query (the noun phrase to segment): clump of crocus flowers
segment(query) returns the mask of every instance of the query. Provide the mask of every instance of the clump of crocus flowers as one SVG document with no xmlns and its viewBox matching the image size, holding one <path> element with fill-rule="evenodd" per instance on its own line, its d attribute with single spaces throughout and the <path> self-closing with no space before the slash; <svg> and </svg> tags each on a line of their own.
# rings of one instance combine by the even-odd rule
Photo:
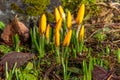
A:
<svg viewBox="0 0 120 80">
<path fill-rule="evenodd" d="M 67 73 L 68 70 L 67 69 L 69 54 L 69 53 L 74 52 L 76 52 L 72 54 L 76 55 L 79 51 L 80 54 L 82 51 L 84 42 L 84 38 L 85 34 L 84 36 L 85 31 L 83 23 L 84 16 L 85 10 L 85 5 L 83 4 L 82 3 L 78 11 L 76 18 L 73 18 L 73 17 L 70 11 L 68 9 L 65 15 L 65 13 L 63 7 L 61 5 L 57 7 L 55 7 L 54 11 L 55 21 L 54 19 L 55 25 L 53 28 L 48 22 L 47 24 L 47 19 L 46 14 L 42 14 L 39 24 L 39 28 L 40 38 L 38 41 L 39 46 L 38 44 L 37 46 L 37 40 L 33 40 L 39 53 L 40 53 L 40 59 L 44 57 L 44 55 L 46 55 L 44 50 L 47 50 L 45 49 L 46 43 L 47 45 L 47 46 L 51 47 L 53 52 L 55 53 L 56 57 L 56 63 L 58 64 L 62 64 L 63 68 L 63 70 L 64 80 L 66 80 L 68 74 Z M 73 23 L 71 22 L 76 22 L 77 27 L 73 27 L 72 25 Z M 52 32 L 52 33 L 50 37 L 51 30 Z M 36 39 L 36 38 L 37 37 L 33 38 Z M 74 21 L 72 20 L 75 19 Z M 47 41 L 47 43 L 46 42 L 44 41 Z M 52 31 L 51 29 L 52 27 Z"/>
<path fill-rule="evenodd" d="M 56 25 L 53 30 L 54 30 L 54 37 L 53 35 L 55 46 L 58 47 L 59 47 L 62 43 L 65 48 L 65 46 L 69 46 L 71 41 L 73 26 L 72 28 L 73 17 L 70 11 L 68 9 L 67 14 L 66 16 L 62 6 L 61 5 L 57 7 L 56 6 L 54 10 L 55 20 Z M 77 39 L 78 37 L 78 41 L 83 41 L 84 39 L 84 25 L 82 24 L 84 17 L 85 9 L 85 5 L 83 4 L 82 3 L 78 11 L 77 15 L 75 19 L 77 25 L 78 25 L 76 33 L 78 34 Z M 49 35 L 50 31 L 50 24 L 47 24 L 47 19 L 45 14 L 44 13 L 41 17 L 39 27 L 39 31 L 41 35 L 45 35 L 47 40 L 51 37 Z M 65 25 L 66 30 L 65 28 L 66 31 L 63 31 L 63 25 L 62 23 L 64 19 L 64 23 L 66 26 Z M 61 36 L 63 36 L 64 39 L 61 39 Z M 65 35 L 61 35 L 64 33 Z"/>
</svg>

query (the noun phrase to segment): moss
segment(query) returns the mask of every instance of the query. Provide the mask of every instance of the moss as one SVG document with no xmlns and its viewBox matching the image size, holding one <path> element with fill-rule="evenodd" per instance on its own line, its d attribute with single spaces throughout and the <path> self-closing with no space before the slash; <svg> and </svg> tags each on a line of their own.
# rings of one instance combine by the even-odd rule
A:
<svg viewBox="0 0 120 80">
<path fill-rule="evenodd" d="M 50 1 L 48 0 L 22 0 L 22 2 L 24 6 L 25 9 L 22 8 L 16 4 L 15 3 L 11 4 L 11 8 L 19 13 L 27 14 L 28 15 L 32 16 L 36 16 L 40 15 L 45 12 L 45 11 L 47 7 L 48 4 L 49 6 Z"/>
<path fill-rule="evenodd" d="M 18 13 L 22 13 L 23 15 L 24 12 L 17 4 L 13 3 L 12 2 L 11 7 L 12 9 L 17 11 Z"/>
<path fill-rule="evenodd" d="M 80 2 L 81 4 L 81 0 L 61 0 L 63 6 L 66 10 L 70 10 L 72 13 L 76 13 L 74 12 L 77 11 L 77 7 L 78 9 Z"/>
<path fill-rule="evenodd" d="M 89 14 L 93 16 L 94 14 L 94 16 L 98 14 L 100 12 L 100 8 L 95 4 L 97 0 L 61 0 L 62 2 L 63 8 L 64 6 L 65 11 L 70 10 L 72 13 L 72 15 L 73 13 L 76 18 L 75 14 L 76 16 L 78 11 L 78 10 L 81 4 L 84 3 L 85 5 L 85 15 Z"/>
<path fill-rule="evenodd" d="M 54 15 L 52 13 L 48 12 L 46 13 L 47 15 L 47 21 L 49 22 L 53 22 L 54 20 Z"/>
<path fill-rule="evenodd" d="M 34 8 L 30 6 L 26 8 L 26 14 L 30 15 L 31 16 L 37 16 L 35 15 L 38 14 Z M 32 12 L 33 12 L 33 13 L 32 14 Z M 36 13 L 36 14 L 35 14 L 35 13 Z"/>
</svg>

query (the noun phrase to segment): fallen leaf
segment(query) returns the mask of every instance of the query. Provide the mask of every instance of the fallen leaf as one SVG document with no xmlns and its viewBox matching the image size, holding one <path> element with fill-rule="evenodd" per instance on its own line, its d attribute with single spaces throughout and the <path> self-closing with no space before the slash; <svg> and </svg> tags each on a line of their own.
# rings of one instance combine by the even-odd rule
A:
<svg viewBox="0 0 120 80">
<path fill-rule="evenodd" d="M 14 17 L 16 18 L 14 18 L 12 23 L 13 25 L 14 31 L 16 31 L 16 33 L 17 33 L 21 36 L 24 41 L 26 41 L 28 39 L 29 35 L 29 30 L 22 22 L 18 21 L 17 16 Z"/>
<path fill-rule="evenodd" d="M 102 67 L 95 65 L 97 66 L 94 66 L 92 74 L 93 74 L 93 80 L 111 80 L 114 72 L 114 70 L 110 71 L 107 71 Z"/>
<path fill-rule="evenodd" d="M 18 21 L 17 16 L 15 16 L 11 23 L 7 24 L 7 25 L 3 31 L 3 33 L 1 35 L 1 40 L 2 38 L 4 42 L 10 45 L 13 43 L 12 40 L 13 36 L 16 34 L 18 34 L 20 38 L 21 41 L 23 42 L 27 41 L 27 40 L 29 37 L 29 30 L 22 22 Z"/>
<path fill-rule="evenodd" d="M 17 63 L 17 66 L 15 67 L 19 67 L 23 65 L 27 62 L 35 57 L 35 55 L 31 53 L 15 52 L 11 52 L 7 54 L 2 57 L 1 56 L 0 62 L 0 66 L 4 71 L 6 66 L 6 61 L 8 64 L 8 70 L 12 69 L 15 63 Z"/>
<path fill-rule="evenodd" d="M 12 37 L 14 33 L 12 28 L 12 24 L 11 23 L 7 25 L 4 30 L 2 34 L 1 35 L 2 40 L 3 39 L 5 43 L 12 44 Z"/>
</svg>

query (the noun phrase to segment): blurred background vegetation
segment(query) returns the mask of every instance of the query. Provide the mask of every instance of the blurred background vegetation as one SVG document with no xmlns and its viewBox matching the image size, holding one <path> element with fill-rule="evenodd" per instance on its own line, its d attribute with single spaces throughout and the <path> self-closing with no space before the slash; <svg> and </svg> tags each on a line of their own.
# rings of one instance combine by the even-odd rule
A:
<svg viewBox="0 0 120 80">
<path fill-rule="evenodd" d="M 50 3 L 50 1 L 48 0 L 22 0 L 22 2 L 24 6 L 23 8 L 19 7 L 17 4 L 13 3 L 12 2 L 11 7 L 14 11 L 15 10 L 20 13 L 25 14 L 32 16 L 36 16 L 41 15 L 44 11 L 45 13 L 45 11 L 47 7 Z"/>
<path fill-rule="evenodd" d="M 51 1 L 53 0 L 49 1 L 51 0 L 22 0 L 23 6 L 24 7 L 21 7 L 15 3 L 12 3 L 11 5 L 11 9 L 12 9 L 19 13 L 26 14 L 32 16 L 36 16 L 40 15 L 45 12 L 47 11 L 45 10 L 49 10 L 52 6 L 52 8 L 59 6 L 57 5 L 62 5 L 64 8 L 66 13 L 68 9 L 69 10 L 74 14 L 76 14 L 81 3 L 84 3 L 86 6 L 86 10 L 90 15 L 90 13 L 92 14 L 97 13 L 99 8 L 95 5 L 96 1 L 97 0 L 57 0 Z M 52 10 L 54 10 L 53 8 Z M 90 11 L 87 11 L 88 10 Z"/>
</svg>

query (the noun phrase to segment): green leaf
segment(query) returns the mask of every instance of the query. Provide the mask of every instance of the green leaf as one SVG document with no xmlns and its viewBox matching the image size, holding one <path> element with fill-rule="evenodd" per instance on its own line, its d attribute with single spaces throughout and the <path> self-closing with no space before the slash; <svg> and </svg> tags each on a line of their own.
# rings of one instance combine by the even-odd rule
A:
<svg viewBox="0 0 120 80">
<path fill-rule="evenodd" d="M 0 28 L 2 31 L 5 27 L 5 24 L 4 23 L 0 21 Z"/>
<path fill-rule="evenodd" d="M 120 63 L 120 47 L 117 51 L 117 53 L 118 63 Z"/>
<path fill-rule="evenodd" d="M 24 79 L 27 80 L 37 80 L 37 76 L 36 78 L 33 74 L 24 74 L 26 78 Z"/>
<path fill-rule="evenodd" d="M 33 69 L 33 63 L 29 62 L 26 67 L 25 70 L 29 70 Z"/>
<path fill-rule="evenodd" d="M 6 45 L 0 45 L 0 52 L 4 53 L 5 54 L 12 51 L 12 48 Z"/>
<path fill-rule="evenodd" d="M 79 74 L 80 73 L 80 69 L 75 67 L 68 67 L 68 71 Z"/>
<path fill-rule="evenodd" d="M 107 38 L 106 34 L 102 33 L 104 32 L 99 32 L 97 33 L 93 36 L 93 37 L 99 41 L 103 41 Z"/>
<path fill-rule="evenodd" d="M 15 51 L 20 52 L 20 45 L 19 47 L 20 42 L 18 34 L 15 34 L 15 36 L 13 36 L 14 47 Z"/>
</svg>

